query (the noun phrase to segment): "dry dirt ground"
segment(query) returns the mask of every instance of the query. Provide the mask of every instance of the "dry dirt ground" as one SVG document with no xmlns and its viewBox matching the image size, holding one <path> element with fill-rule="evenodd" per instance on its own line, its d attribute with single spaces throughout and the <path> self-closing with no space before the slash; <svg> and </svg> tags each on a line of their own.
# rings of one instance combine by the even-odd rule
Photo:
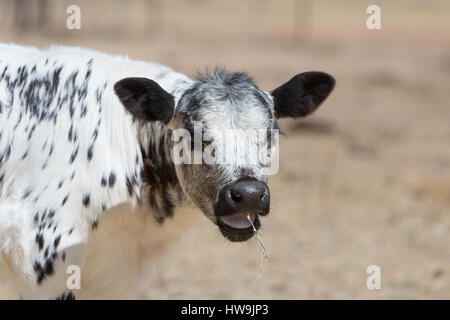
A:
<svg viewBox="0 0 450 320">
<path fill-rule="evenodd" d="M 279 173 L 271 178 L 272 214 L 263 220 L 263 239 L 271 255 L 261 278 L 253 283 L 260 269 L 260 253 L 254 240 L 240 245 L 226 242 L 212 224 L 196 212 L 199 218 L 153 268 L 134 298 L 155 299 L 180 298 L 207 299 L 311 299 L 450 298 L 450 50 L 450 2 L 444 1 L 376 1 L 382 9 L 382 30 L 370 31 L 365 27 L 366 7 L 374 1 L 305 1 L 297 8 L 292 1 L 204 1 L 169 1 L 161 7 L 148 9 L 138 1 L 131 1 L 134 16 L 116 0 L 106 8 L 80 0 L 83 18 L 82 31 L 64 30 L 65 8 L 53 8 L 53 23 L 43 31 L 19 32 L 6 24 L 0 31 L 0 40 L 40 46 L 56 43 L 79 45 L 163 63 L 192 76 L 208 67 L 224 66 L 231 70 L 245 70 L 251 74 L 261 88 L 272 89 L 300 71 L 323 70 L 336 76 L 337 87 L 329 99 L 309 120 L 281 120 L 282 130 Z M 381 290 L 368 290 L 366 268 L 373 264 L 381 267 Z M 146 11 L 152 20 L 147 22 Z"/>
</svg>

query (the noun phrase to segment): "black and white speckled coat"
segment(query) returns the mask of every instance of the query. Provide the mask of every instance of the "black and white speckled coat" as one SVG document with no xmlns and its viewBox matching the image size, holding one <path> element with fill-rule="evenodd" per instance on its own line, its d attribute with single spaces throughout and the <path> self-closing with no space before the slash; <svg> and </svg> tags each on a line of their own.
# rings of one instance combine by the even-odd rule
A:
<svg viewBox="0 0 450 320">
<path fill-rule="evenodd" d="M 195 81 L 164 66 L 79 48 L 54 46 L 42 51 L 35 48 L 0 44 L 0 268 L 14 284 L 16 297 L 31 298 L 117 297 L 126 295 L 137 283 L 140 271 L 174 239 L 176 228 L 191 221 L 187 219 L 160 227 L 164 218 L 173 215 L 173 209 L 187 198 L 193 201 L 212 222 L 219 223 L 213 207 L 222 186 L 243 176 L 249 176 L 265 182 L 268 177 L 260 170 L 267 165 L 248 155 L 237 165 L 173 165 L 170 153 L 172 145 L 168 123 L 175 127 L 189 129 L 193 121 L 202 121 L 212 137 L 226 127 L 240 127 L 249 136 L 253 129 L 276 129 L 276 118 L 283 116 L 300 117 L 312 112 L 328 96 L 334 85 L 334 79 L 323 73 L 302 74 L 270 93 L 258 89 L 246 74 L 219 71 Z M 81 290 L 73 291 L 66 288 L 67 268 L 72 265 L 81 267 Z M 300 93 L 292 92 L 293 85 L 303 87 Z M 266 140 L 264 147 L 273 148 Z"/>
</svg>

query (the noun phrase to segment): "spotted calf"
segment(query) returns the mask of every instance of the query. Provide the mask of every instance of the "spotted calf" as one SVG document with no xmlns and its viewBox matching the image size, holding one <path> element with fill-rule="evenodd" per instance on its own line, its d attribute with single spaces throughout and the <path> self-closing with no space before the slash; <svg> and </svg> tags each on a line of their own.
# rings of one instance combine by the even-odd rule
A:
<svg viewBox="0 0 450 320">
<path fill-rule="evenodd" d="M 0 269 L 7 270 L 18 297 L 69 299 L 80 297 L 116 297 L 136 285 L 129 280 L 147 267 L 143 260 L 154 259 L 173 237 L 174 231 L 165 220 L 173 216 L 175 208 L 191 200 L 228 240 L 235 241 L 247 240 L 255 234 L 248 217 L 256 228 L 261 227 L 260 217 L 270 212 L 270 195 L 267 183 L 267 163 L 258 157 L 256 148 L 270 152 L 276 147 L 269 138 L 257 141 L 244 153 L 240 152 L 240 141 L 247 137 L 251 141 L 256 132 L 277 129 L 276 119 L 282 117 L 303 117 L 314 111 L 326 98 L 334 87 L 333 77 L 321 72 L 301 73 L 271 92 L 260 90 L 247 74 L 218 70 L 193 80 L 162 65 L 132 60 L 123 56 L 114 56 L 87 49 L 55 46 L 43 51 L 35 48 L 0 44 Z M 209 148 L 215 157 L 231 156 L 226 163 L 190 163 L 174 161 L 174 130 L 181 130 L 191 137 L 195 136 L 198 122 L 207 143 L 201 142 L 201 148 Z M 81 268 L 81 289 L 68 286 L 66 270 L 73 265 Z M 223 141 L 222 133 L 229 129 L 232 134 Z"/>
</svg>

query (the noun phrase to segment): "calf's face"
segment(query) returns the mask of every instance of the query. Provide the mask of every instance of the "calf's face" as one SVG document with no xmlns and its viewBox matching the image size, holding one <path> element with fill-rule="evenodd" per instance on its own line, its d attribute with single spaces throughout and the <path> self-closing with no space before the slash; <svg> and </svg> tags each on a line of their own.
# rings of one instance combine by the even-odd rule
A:
<svg viewBox="0 0 450 320">
<path fill-rule="evenodd" d="M 270 193 L 267 182 L 271 167 L 271 160 L 276 151 L 277 132 L 278 128 L 276 119 L 283 117 L 303 117 L 313 112 L 327 97 L 334 87 L 335 81 L 330 75 L 320 72 L 309 72 L 298 74 L 289 81 L 270 92 L 260 90 L 246 74 L 217 71 L 209 75 L 200 77 L 183 94 L 175 107 L 172 97 L 151 80 L 139 78 L 130 78 L 119 81 L 115 87 L 117 95 L 131 113 L 140 120 L 170 122 L 172 133 L 172 159 L 177 176 L 183 190 L 211 221 L 218 226 L 222 234 L 231 241 L 244 241 L 254 236 L 254 230 L 261 226 L 260 217 L 268 214 L 270 210 Z"/>
</svg>

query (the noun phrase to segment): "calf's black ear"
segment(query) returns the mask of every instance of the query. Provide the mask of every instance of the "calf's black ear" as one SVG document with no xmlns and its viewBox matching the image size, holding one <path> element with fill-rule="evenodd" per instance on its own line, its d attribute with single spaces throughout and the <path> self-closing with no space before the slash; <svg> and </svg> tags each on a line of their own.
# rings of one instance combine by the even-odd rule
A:
<svg viewBox="0 0 450 320">
<path fill-rule="evenodd" d="M 322 102 L 326 99 L 333 89 L 335 85 L 335 80 L 331 75 L 321 72 L 304 72 L 296 75 L 290 80 L 271 92 L 274 102 L 275 114 L 277 118 L 286 117 L 304 117 L 316 110 Z"/>
<path fill-rule="evenodd" d="M 137 78 L 126 78 L 115 83 L 114 88 L 116 94 L 126 109 L 137 119 L 147 121 L 160 121 L 167 123 L 173 116 L 175 107 L 173 96 L 160 87 L 155 81 L 145 78 Z"/>
</svg>

